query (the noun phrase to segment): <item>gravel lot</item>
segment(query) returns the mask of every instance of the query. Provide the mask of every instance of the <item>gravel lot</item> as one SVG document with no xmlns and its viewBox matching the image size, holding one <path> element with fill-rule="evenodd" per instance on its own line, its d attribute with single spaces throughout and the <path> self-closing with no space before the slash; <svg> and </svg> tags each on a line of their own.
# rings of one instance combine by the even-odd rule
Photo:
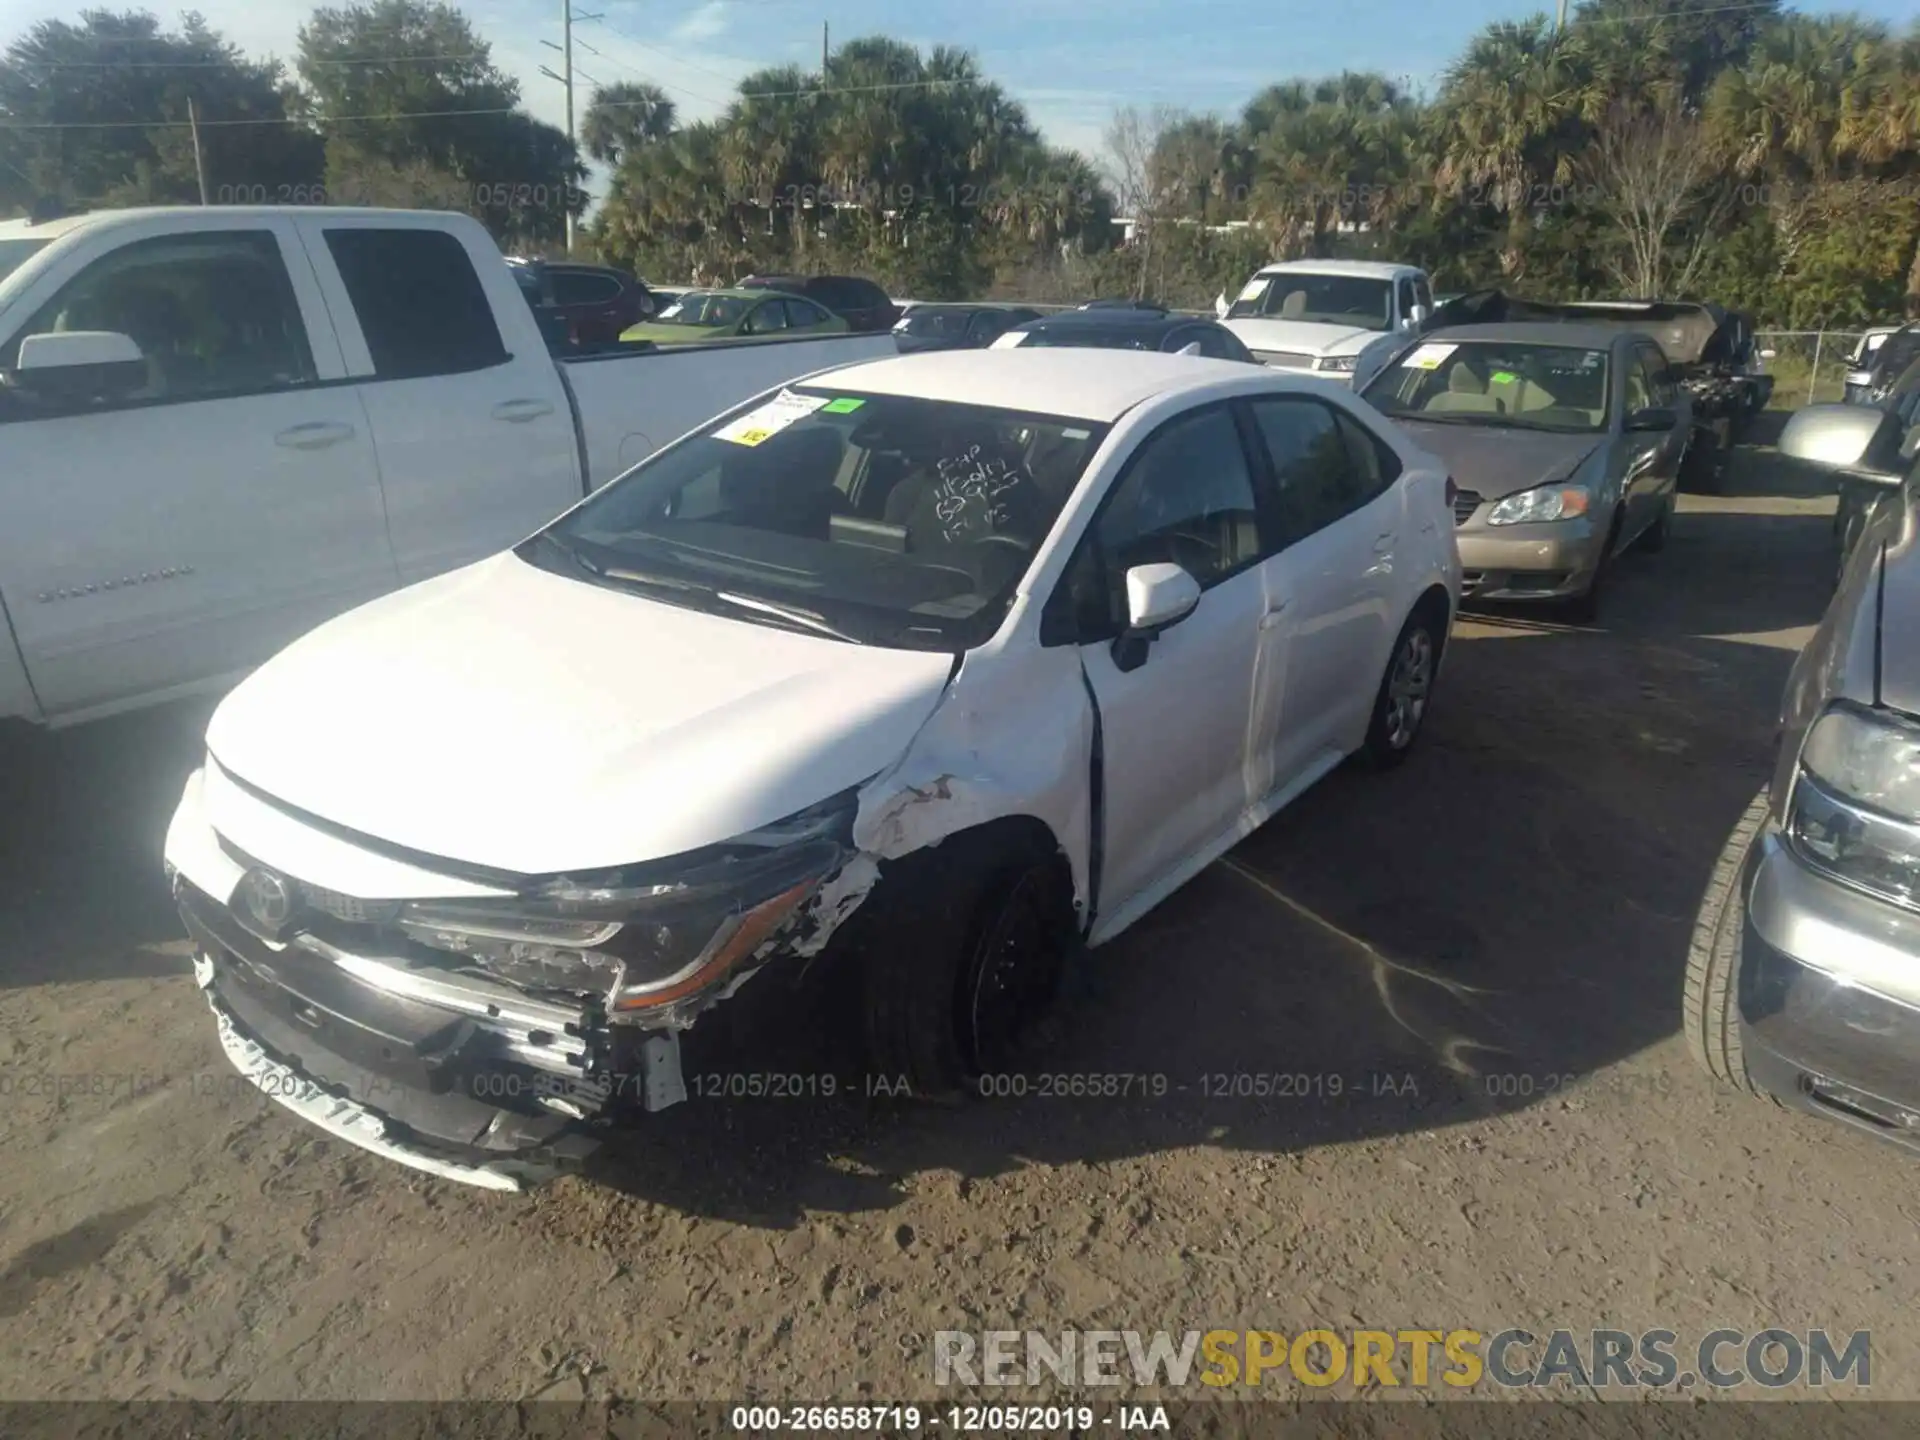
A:
<svg viewBox="0 0 1920 1440">
<path fill-rule="evenodd" d="M 1463 623 L 1421 753 L 1395 775 L 1337 774 L 1099 956 L 1049 1069 L 1167 1077 L 1165 1098 L 983 1100 L 952 1110 L 801 1100 L 696 1100 L 617 1147 L 590 1174 L 526 1196 L 494 1197 L 418 1176 L 324 1138 L 236 1083 L 219 1052 L 161 884 L 159 842 L 209 705 L 6 742 L 0 788 L 13 798 L 0 858 L 0 1398 L 532 1398 L 886 1400 L 932 1396 L 928 1338 L 942 1328 L 1471 1328 L 1872 1329 L 1874 1397 L 1919 1399 L 1912 1162 L 1849 1132 L 1718 1093 L 1685 1057 L 1676 1016 L 1692 909 L 1725 833 L 1768 773 L 1773 718 L 1789 663 L 1824 607 L 1829 500 L 1780 482 L 1764 452 L 1746 451 L 1726 497 L 1688 498 L 1666 553 L 1628 559 L 1603 625 L 1582 632 L 1515 617 Z M 835 1042 L 809 1022 L 783 1044 L 779 1068 L 818 1068 Z M 1307 1076 L 1294 1096 L 1219 1096 L 1217 1076 Z M 709 1037 L 703 1071 L 770 1067 L 733 1034 Z M 110 1094 L 46 1095 L 40 1076 L 117 1076 Z"/>
</svg>

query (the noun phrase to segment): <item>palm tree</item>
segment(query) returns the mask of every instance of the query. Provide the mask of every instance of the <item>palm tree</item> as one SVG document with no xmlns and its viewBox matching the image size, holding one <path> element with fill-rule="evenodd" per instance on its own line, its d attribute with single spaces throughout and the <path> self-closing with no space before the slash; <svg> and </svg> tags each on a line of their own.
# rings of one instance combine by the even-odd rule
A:
<svg viewBox="0 0 1920 1440">
<path fill-rule="evenodd" d="M 657 143 L 673 133 L 677 117 L 675 102 L 658 86 L 645 82 L 624 82 L 597 88 L 588 104 L 580 129 L 581 146 L 594 160 L 613 166 L 644 145 Z"/>
<path fill-rule="evenodd" d="M 1507 240 L 1499 259 L 1504 273 L 1517 276 L 1524 264 L 1524 244 L 1540 189 L 1572 181 L 1588 140 L 1587 125 L 1602 114 L 1607 96 L 1594 82 L 1587 54 L 1568 34 L 1557 33 L 1543 14 L 1524 21 L 1491 24 L 1472 41 L 1465 56 L 1448 71 L 1430 123 L 1438 161 L 1435 182 L 1443 196 L 1491 207 L 1508 218 Z"/>
</svg>

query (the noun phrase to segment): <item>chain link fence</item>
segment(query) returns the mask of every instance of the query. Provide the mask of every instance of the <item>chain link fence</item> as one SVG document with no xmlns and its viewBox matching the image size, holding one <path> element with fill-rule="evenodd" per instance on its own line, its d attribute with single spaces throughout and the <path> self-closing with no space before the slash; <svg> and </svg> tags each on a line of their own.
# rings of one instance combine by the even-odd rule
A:
<svg viewBox="0 0 1920 1440">
<path fill-rule="evenodd" d="M 1758 348 L 1772 354 L 1763 362 L 1775 381 L 1771 407 L 1795 410 L 1808 404 L 1836 402 L 1844 398 L 1844 384 L 1850 356 L 1864 333 L 1857 330 L 1755 331 Z"/>
</svg>

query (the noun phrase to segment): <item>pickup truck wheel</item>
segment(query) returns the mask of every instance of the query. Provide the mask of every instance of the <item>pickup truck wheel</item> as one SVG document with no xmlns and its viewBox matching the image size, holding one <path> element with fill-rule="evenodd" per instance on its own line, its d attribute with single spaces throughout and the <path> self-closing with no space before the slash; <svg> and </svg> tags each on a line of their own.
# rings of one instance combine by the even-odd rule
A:
<svg viewBox="0 0 1920 1440">
<path fill-rule="evenodd" d="M 995 865 L 985 862 L 956 874 L 955 867 L 922 865 L 890 899 L 888 913 L 865 950 L 862 979 L 864 1018 L 872 1072 L 890 1088 L 905 1080 L 909 1094 L 922 1099 L 954 1100 L 984 1076 L 1016 1069 L 1029 1054 L 1060 991 L 1068 962 L 1079 943 L 1069 885 L 1057 858 Z"/>
<path fill-rule="evenodd" d="M 1763 788 L 1739 819 L 1718 858 L 1698 910 L 1690 945 L 1683 997 L 1683 1027 L 1690 1053 L 1700 1066 L 1721 1081 L 1750 1094 L 1762 1095 L 1748 1074 L 1742 1046 L 1738 1008 L 1738 972 L 1745 917 L 1745 899 L 1741 884 L 1746 858 L 1765 824 L 1770 802 L 1770 788 Z"/>
</svg>

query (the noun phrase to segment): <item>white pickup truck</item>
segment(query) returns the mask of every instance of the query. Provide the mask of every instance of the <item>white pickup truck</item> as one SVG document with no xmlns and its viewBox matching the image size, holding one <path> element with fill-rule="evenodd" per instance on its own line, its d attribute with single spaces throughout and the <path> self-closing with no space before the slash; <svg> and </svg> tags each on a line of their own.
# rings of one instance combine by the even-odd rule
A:
<svg viewBox="0 0 1920 1440">
<path fill-rule="evenodd" d="M 1350 383 L 1363 351 L 1417 328 L 1434 309 L 1430 279 L 1424 271 L 1408 265 L 1365 261 L 1297 260 L 1262 267 L 1230 304 L 1222 295 L 1215 306 L 1223 322 L 1266 366 L 1307 370 L 1338 383 Z"/>
<path fill-rule="evenodd" d="M 889 334 L 728 343 L 555 359 L 495 244 L 476 220 L 449 213 L 320 208 L 222 207 L 114 211 L 0 226 L 0 624 L 0 717 L 65 725 L 228 684 L 316 624 L 378 595 L 514 545 L 592 490 L 720 412 L 787 380 L 897 350 Z"/>
</svg>

